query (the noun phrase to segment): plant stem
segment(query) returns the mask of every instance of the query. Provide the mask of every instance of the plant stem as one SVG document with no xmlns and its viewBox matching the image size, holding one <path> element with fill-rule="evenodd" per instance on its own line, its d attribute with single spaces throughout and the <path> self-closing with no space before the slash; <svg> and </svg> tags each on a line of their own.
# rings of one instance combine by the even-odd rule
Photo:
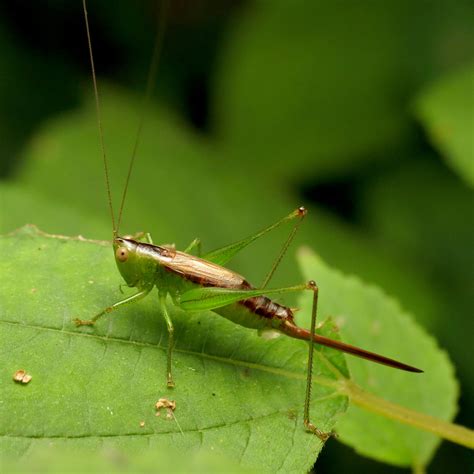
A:
<svg viewBox="0 0 474 474">
<path fill-rule="evenodd" d="M 341 381 L 341 391 L 350 398 L 351 402 L 360 407 L 367 410 L 415 427 L 432 433 L 445 439 L 469 448 L 474 449 L 474 431 L 465 427 L 444 421 L 428 415 L 414 411 L 383 399 L 362 389 L 354 383 L 348 380 Z"/>
</svg>

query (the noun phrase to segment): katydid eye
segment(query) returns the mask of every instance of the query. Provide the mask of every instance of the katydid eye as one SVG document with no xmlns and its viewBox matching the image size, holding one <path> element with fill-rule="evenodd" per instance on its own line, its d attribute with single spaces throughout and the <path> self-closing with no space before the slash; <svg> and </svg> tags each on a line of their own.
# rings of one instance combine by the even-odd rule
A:
<svg viewBox="0 0 474 474">
<path fill-rule="evenodd" d="M 128 258 L 129 254 L 127 248 L 123 247 L 119 247 L 116 251 L 116 258 L 121 262 L 125 262 Z"/>
</svg>

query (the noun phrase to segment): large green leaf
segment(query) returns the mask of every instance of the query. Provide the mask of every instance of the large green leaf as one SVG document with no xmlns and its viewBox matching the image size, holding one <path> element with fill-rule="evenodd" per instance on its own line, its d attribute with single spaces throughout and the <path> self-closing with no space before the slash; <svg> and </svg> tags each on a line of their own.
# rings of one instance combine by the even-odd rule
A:
<svg viewBox="0 0 474 474">
<path fill-rule="evenodd" d="M 224 145 L 235 154 L 240 163 L 285 182 L 295 177 L 320 180 L 330 175 L 345 173 L 363 163 L 393 157 L 393 149 L 402 146 L 410 136 L 412 125 L 407 113 L 407 104 L 420 81 L 432 77 L 434 70 L 455 64 L 472 53 L 472 10 L 467 2 L 437 2 L 436 8 L 428 8 L 422 3 L 392 1 L 376 2 L 371 1 L 341 2 L 312 1 L 249 1 L 240 18 L 235 21 L 222 50 L 215 81 L 214 121 Z M 440 58 L 438 50 L 451 51 L 449 56 Z M 415 21 L 423 17 L 422 26 Z"/>
<path fill-rule="evenodd" d="M 43 453 L 45 448 L 106 451 L 135 460 L 139 454 L 167 451 L 169 459 L 176 450 L 218 454 L 245 468 L 273 471 L 309 470 L 322 446 L 319 440 L 304 431 L 301 413 L 305 383 L 306 344 L 283 337 L 269 341 L 210 312 L 187 314 L 170 307 L 176 330 L 177 341 L 173 365 L 177 387 L 171 392 L 165 388 L 167 331 L 153 296 L 104 319 L 93 328 L 76 328 L 71 321 L 76 317 L 86 318 L 119 298 L 119 278 L 107 243 L 45 234 L 32 227 L 0 238 L 2 256 L 0 269 L 6 280 L 0 291 L 0 312 L 2 359 L 0 395 L 1 447 L 4 454 L 28 460 L 27 452 Z M 349 340 L 377 350 L 377 342 L 387 355 L 396 355 L 424 365 L 430 361 L 439 365 L 435 376 L 423 381 L 426 391 L 405 389 L 404 378 L 415 374 L 394 374 L 387 385 L 384 369 L 351 360 L 352 381 L 340 352 L 317 347 L 311 418 L 324 430 L 331 429 L 347 407 L 346 395 L 364 410 L 337 424 L 343 439 L 367 455 L 402 465 L 419 465 L 427 462 L 437 441 L 393 426 L 370 415 L 372 410 L 465 444 L 474 443 L 470 432 L 389 403 L 391 399 L 413 407 L 421 407 L 443 418 L 453 411 L 452 369 L 430 340 L 380 292 L 343 277 L 309 255 L 304 262 L 306 271 L 319 274 L 321 293 L 320 315 L 334 314 L 341 325 L 340 301 L 344 301 L 346 314 L 369 315 L 342 331 Z M 175 418 L 154 417 L 154 403 L 163 396 L 176 400 Z M 395 443 L 396 434 L 416 438 L 422 444 L 409 455 L 400 456 L 401 442 Z M 399 337 L 416 342 L 423 353 L 410 351 L 405 344 L 394 345 L 390 335 L 396 325 Z M 20 385 L 10 379 L 17 369 L 25 369 L 34 377 L 28 385 Z M 426 409 L 427 396 L 441 384 L 445 395 L 435 397 Z M 337 339 L 332 324 L 326 321 L 320 332 Z M 391 317 L 389 331 L 378 334 L 388 324 L 372 306 Z M 298 316 L 302 324 L 307 326 L 310 312 L 305 308 Z M 380 431 L 374 439 L 369 428 Z"/>
<path fill-rule="evenodd" d="M 62 442 L 56 439 L 53 446 L 38 446 L 28 450 L 28 455 L 17 459 L 2 457 L 2 472 L 13 474 L 65 474 L 144 474 L 157 473 L 190 474 L 220 474 L 224 472 L 230 474 L 248 474 L 262 472 L 256 469 L 243 467 L 234 461 L 221 455 L 205 450 L 189 452 L 184 456 L 174 448 L 169 447 L 165 449 L 130 452 L 126 453 L 119 448 L 106 447 L 102 449 L 94 450 L 83 448 L 73 447 L 73 443 Z"/>
<path fill-rule="evenodd" d="M 426 129 L 430 139 L 446 159 L 450 166 L 472 186 L 474 186 L 474 65 L 440 80 L 422 92 L 418 98 L 416 105 L 417 113 Z"/>
<path fill-rule="evenodd" d="M 474 395 L 474 374 L 470 357 L 466 357 L 466 348 L 470 346 L 474 327 L 472 315 L 472 300 L 474 277 L 474 253 L 470 250 L 474 241 L 474 226 L 468 217 L 472 212 L 472 190 L 453 173 L 448 172 L 445 166 L 429 155 L 422 159 L 413 160 L 381 176 L 366 188 L 364 201 L 367 226 L 371 228 L 381 242 L 399 252 L 402 257 L 411 259 L 420 272 L 425 273 L 440 301 L 443 316 L 433 324 L 432 329 L 442 340 L 456 366 L 461 384 L 464 399 L 471 399 Z M 473 404 L 463 404 L 461 412 L 467 420 L 474 415 Z"/>
<path fill-rule="evenodd" d="M 346 358 L 353 381 L 368 392 L 416 411 L 445 420 L 450 420 L 455 416 L 458 386 L 454 377 L 453 368 L 446 354 L 438 348 L 434 340 L 424 332 L 398 304 L 376 287 L 365 284 L 355 277 L 348 277 L 330 268 L 313 253 L 300 252 L 300 263 L 306 277 L 317 281 L 321 293 L 319 311 L 322 320 L 329 315 L 337 322 L 343 340 L 416 366 L 424 370 L 424 374 L 414 374 L 393 370 L 352 357 Z M 422 466 L 428 463 L 439 443 L 439 438 L 430 433 L 426 433 L 399 423 L 400 419 L 397 415 L 393 420 L 380 416 L 380 406 L 369 396 L 361 397 L 357 389 L 349 395 L 352 402 L 347 414 L 338 425 L 341 440 L 352 446 L 360 453 L 380 460 L 402 466 Z M 308 299 L 303 299 L 303 307 L 308 308 Z"/>
<path fill-rule="evenodd" d="M 157 309 L 157 298 L 152 295 L 142 302 L 101 320 L 94 328 L 76 328 L 72 321 L 74 317 L 86 318 L 121 297 L 118 286 L 121 282 L 109 246 L 95 242 L 43 235 L 33 228 L 27 227 L 19 233 L 1 238 L 1 264 L 0 313 L 2 357 L 0 395 L 1 453 L 21 457 L 26 451 L 52 445 L 87 449 L 110 448 L 131 454 L 147 450 L 212 451 L 233 459 L 245 466 L 271 471 L 306 471 L 311 468 L 322 445 L 318 438 L 305 432 L 302 422 L 307 345 L 300 341 L 284 338 L 268 341 L 211 313 L 187 314 L 170 307 L 176 330 L 176 348 L 173 363 L 176 387 L 172 392 L 166 389 L 165 376 L 167 336 L 166 326 Z M 313 392 L 312 417 L 322 429 L 330 430 L 347 405 L 346 397 L 338 391 L 336 373 L 347 374 L 343 355 L 323 348 L 318 352 L 327 364 L 318 364 Z M 176 400 L 175 420 L 155 416 L 154 403 L 163 396 Z M 13 383 L 12 376 L 17 369 L 26 369 L 34 377 L 28 385 Z"/>
<path fill-rule="evenodd" d="M 405 131 L 403 108 L 391 99 L 388 93 L 397 77 L 394 71 L 397 66 L 394 60 L 400 53 L 404 41 L 391 30 L 399 27 L 398 21 L 386 12 L 386 5 L 378 7 L 373 3 L 362 11 L 359 3 L 349 3 L 342 8 L 334 2 L 256 2 L 248 6 L 232 33 L 222 54 L 221 65 L 217 79 L 216 122 L 229 148 L 238 151 L 245 161 L 260 170 L 289 179 L 294 176 L 323 175 L 351 166 L 383 146 L 397 143 Z"/>
<path fill-rule="evenodd" d="M 106 235 L 109 231 L 109 225 L 105 220 L 95 216 L 93 212 L 81 207 L 74 207 L 68 204 L 66 199 L 59 199 L 31 186 L 27 186 L 13 182 L 0 181 L 0 233 L 6 233 L 28 224 L 34 224 L 42 228 L 50 229 L 58 233 L 62 228 L 74 230 L 83 235 Z"/>
</svg>

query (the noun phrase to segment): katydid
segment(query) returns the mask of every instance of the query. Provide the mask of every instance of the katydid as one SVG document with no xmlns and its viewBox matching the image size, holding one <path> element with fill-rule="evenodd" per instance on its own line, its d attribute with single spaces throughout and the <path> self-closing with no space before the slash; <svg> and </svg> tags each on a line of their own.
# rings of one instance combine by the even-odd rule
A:
<svg viewBox="0 0 474 474">
<path fill-rule="evenodd" d="M 175 386 L 172 371 L 172 359 L 174 326 L 166 304 L 169 295 L 175 305 L 185 311 L 197 311 L 210 310 L 241 326 L 259 331 L 272 330 L 294 338 L 308 341 L 309 349 L 307 368 L 306 393 L 304 408 L 304 424 L 307 430 L 326 440 L 330 434 L 320 431 L 310 420 L 310 404 L 314 343 L 333 348 L 346 353 L 394 368 L 411 372 L 422 372 L 421 370 L 384 356 L 338 341 L 315 334 L 318 296 L 318 286 L 314 281 L 284 288 L 268 289 L 267 285 L 294 236 L 299 225 L 307 212 L 304 207 L 300 207 L 282 219 L 257 233 L 225 247 L 201 256 L 200 241 L 196 239 L 183 251 L 178 251 L 174 247 L 154 244 L 149 233 L 133 238 L 119 236 L 119 228 L 128 184 L 136 152 L 136 141 L 121 202 L 117 226 L 112 204 L 107 162 L 103 140 L 97 83 L 85 0 L 83 4 L 99 130 L 113 233 L 113 246 L 116 264 L 127 285 L 137 289 L 135 293 L 106 308 L 89 320 L 74 320 L 77 325 L 92 325 L 101 317 L 123 306 L 140 300 L 149 294 L 156 285 L 158 292 L 160 310 L 166 322 L 168 333 L 167 363 L 166 372 L 167 386 L 171 388 Z M 223 266 L 241 250 L 270 231 L 293 219 L 295 224 L 269 273 L 260 287 L 255 288 L 242 276 Z M 310 330 L 299 327 L 294 320 L 294 310 L 271 300 L 268 296 L 304 290 L 311 291 L 313 296 Z M 155 73 L 160 41 L 163 29 L 159 27 L 149 77 L 147 91 L 148 98 Z"/>
</svg>

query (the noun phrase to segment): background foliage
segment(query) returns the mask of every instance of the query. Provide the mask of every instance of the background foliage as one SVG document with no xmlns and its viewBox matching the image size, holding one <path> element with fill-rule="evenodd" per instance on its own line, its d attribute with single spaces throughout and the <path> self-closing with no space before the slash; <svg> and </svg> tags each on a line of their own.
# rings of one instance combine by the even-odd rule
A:
<svg viewBox="0 0 474 474">
<path fill-rule="evenodd" d="M 315 249 L 329 264 L 378 284 L 397 299 L 439 340 L 454 362 L 461 385 L 458 422 L 466 425 L 474 416 L 474 378 L 469 355 L 474 261 L 472 249 L 473 117 L 474 9 L 470 1 L 396 2 L 251 2 L 171 2 L 156 95 L 146 126 L 124 216 L 124 231 L 150 230 L 158 242 L 175 242 L 181 248 L 198 235 L 208 250 L 248 234 L 304 203 L 311 211 L 297 239 Z M 80 2 L 49 1 L 0 6 L 0 138 L 0 232 L 7 232 L 30 221 L 49 232 L 108 239 L 109 229 Z M 154 28 L 151 2 L 121 2 L 111 11 L 109 2 L 99 1 L 89 4 L 97 63 L 102 85 L 106 143 L 113 166 L 112 181 L 116 196 L 120 190 L 136 127 Z M 236 259 L 234 267 L 257 283 L 264 275 L 285 236 L 277 233 Z M 358 468 L 379 473 L 381 465 L 357 455 L 335 441 L 324 448 L 317 465 L 324 473 Z M 444 472 L 454 465 L 461 470 L 469 465 L 467 450 L 444 443 L 430 466 L 430 472 Z M 302 280 L 295 262 L 295 248 L 289 253 L 277 275 L 275 284 Z"/>
</svg>

